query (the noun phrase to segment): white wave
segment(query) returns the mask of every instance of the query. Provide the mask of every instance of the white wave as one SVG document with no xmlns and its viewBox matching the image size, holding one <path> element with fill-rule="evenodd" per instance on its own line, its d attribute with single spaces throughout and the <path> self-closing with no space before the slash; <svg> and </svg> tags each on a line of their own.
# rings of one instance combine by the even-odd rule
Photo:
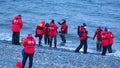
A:
<svg viewBox="0 0 120 68">
<path fill-rule="evenodd" d="M 0 33 L 0 40 L 4 40 L 9 41 L 13 38 L 12 37 L 11 33 Z"/>
<path fill-rule="evenodd" d="M 112 55 L 118 57 L 120 57 L 120 51 L 118 50 L 114 53 L 110 53 L 106 55 Z"/>
</svg>

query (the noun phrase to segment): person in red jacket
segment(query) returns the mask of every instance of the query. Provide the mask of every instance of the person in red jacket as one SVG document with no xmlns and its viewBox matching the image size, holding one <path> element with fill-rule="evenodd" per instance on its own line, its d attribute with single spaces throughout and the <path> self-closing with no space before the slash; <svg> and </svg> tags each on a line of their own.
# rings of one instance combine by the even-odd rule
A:
<svg viewBox="0 0 120 68">
<path fill-rule="evenodd" d="M 17 63 L 16 61 L 16 68 L 22 68 L 22 62 L 18 61 Z"/>
<path fill-rule="evenodd" d="M 114 42 L 114 36 L 111 30 L 109 28 L 108 33 L 109 38 L 108 41 L 108 52 L 111 53 L 112 53 L 112 46 Z"/>
<path fill-rule="evenodd" d="M 65 42 L 66 44 L 66 39 L 65 35 L 66 35 L 68 31 L 68 27 L 67 23 L 65 19 L 62 19 L 62 21 L 64 22 L 60 23 L 61 22 L 57 23 L 61 25 L 60 34 L 60 36 L 64 44 Z"/>
<path fill-rule="evenodd" d="M 87 52 L 87 36 L 88 32 L 86 28 L 86 24 L 84 22 L 83 25 L 79 26 L 78 27 L 78 34 L 80 38 L 80 45 L 76 48 L 75 52 L 79 52 L 79 51 L 82 47 L 84 44 L 84 49 L 83 53 L 86 54 Z"/>
<path fill-rule="evenodd" d="M 39 37 L 39 45 L 42 46 L 41 44 L 43 33 L 44 35 L 45 29 L 45 25 L 44 27 L 45 21 L 44 20 L 40 22 L 36 27 L 36 37 Z"/>
<path fill-rule="evenodd" d="M 17 15 L 19 16 L 15 16 L 12 20 L 12 33 L 13 31 L 12 38 L 12 44 L 19 45 L 20 45 L 19 40 L 20 35 L 20 31 L 23 25 L 22 20 L 21 16 L 22 17 L 21 15 Z"/>
<path fill-rule="evenodd" d="M 33 62 L 33 58 L 35 50 L 36 41 L 33 37 L 32 34 L 28 34 L 27 38 L 23 41 L 24 50 L 23 61 L 22 59 L 23 68 L 25 67 L 25 64 L 28 57 L 29 57 L 29 68 L 32 68 Z"/>
<path fill-rule="evenodd" d="M 93 38 L 94 41 L 95 37 L 97 37 L 97 42 L 96 47 L 97 51 L 101 52 L 102 47 L 101 42 L 102 41 L 101 37 L 102 39 L 101 35 L 102 29 L 99 25 L 96 30 Z"/>
<path fill-rule="evenodd" d="M 44 39 L 44 43 L 49 45 L 50 41 L 49 38 L 49 34 L 50 30 L 49 23 L 47 23 L 45 24 L 45 28 Z"/>
<path fill-rule="evenodd" d="M 102 55 L 106 55 L 106 53 L 108 46 L 108 38 L 109 40 L 108 29 L 106 28 L 101 32 L 102 40 L 102 47 L 103 47 L 102 51 Z"/>
<path fill-rule="evenodd" d="M 50 38 L 50 47 L 52 47 L 52 42 L 54 37 L 54 45 L 56 49 L 57 41 L 57 37 L 56 39 L 57 35 L 57 31 L 58 27 L 57 26 L 54 22 L 54 20 L 51 21 L 49 27 L 50 25 L 50 30 L 49 34 Z"/>
</svg>

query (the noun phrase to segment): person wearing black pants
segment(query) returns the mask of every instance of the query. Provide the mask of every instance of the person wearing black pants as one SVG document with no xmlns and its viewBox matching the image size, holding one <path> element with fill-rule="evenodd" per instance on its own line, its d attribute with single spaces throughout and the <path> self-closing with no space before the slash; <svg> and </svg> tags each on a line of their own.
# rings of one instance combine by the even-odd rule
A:
<svg viewBox="0 0 120 68">
<path fill-rule="evenodd" d="M 49 36 L 50 35 L 46 34 L 44 36 L 44 43 L 49 45 L 50 41 L 49 40 Z"/>
<path fill-rule="evenodd" d="M 13 32 L 12 39 L 12 44 L 20 45 L 19 40 L 20 32 Z"/>
<path fill-rule="evenodd" d="M 111 53 L 112 53 L 112 45 L 110 43 L 108 46 L 108 52 Z"/>
<path fill-rule="evenodd" d="M 87 37 L 88 31 L 87 31 L 85 26 L 87 25 L 84 23 L 82 23 L 84 24 L 78 27 L 78 31 L 77 31 L 80 38 L 80 45 L 76 48 L 75 52 L 79 52 L 79 51 L 82 47 L 84 44 L 84 49 L 83 53 L 86 54 L 87 52 Z"/>
<path fill-rule="evenodd" d="M 32 68 L 33 62 L 33 58 L 34 54 L 30 54 L 24 53 L 23 58 L 23 62 L 22 60 L 23 64 L 23 68 L 24 68 L 27 58 L 29 57 L 29 68 Z"/>
<path fill-rule="evenodd" d="M 23 41 L 24 51 L 23 49 L 24 54 L 23 52 L 23 58 L 22 62 L 23 66 L 22 67 L 24 68 L 25 67 L 25 63 L 26 63 L 28 56 L 29 58 L 29 68 L 32 68 L 33 62 L 33 58 L 35 50 L 36 41 L 31 34 L 28 34 L 27 38 Z"/>
<path fill-rule="evenodd" d="M 20 15 L 15 16 L 12 20 L 12 33 L 13 31 L 12 38 L 12 44 L 19 45 L 20 45 L 19 40 L 20 35 L 20 31 L 22 28 L 23 24 L 22 20 L 22 16 Z"/>
<path fill-rule="evenodd" d="M 50 36 L 50 47 L 52 47 L 52 42 L 54 38 L 54 46 L 56 49 L 57 41 L 56 36 Z"/>
<path fill-rule="evenodd" d="M 39 39 L 39 45 L 42 46 L 41 44 L 42 38 L 43 35 L 38 35 Z"/>
<path fill-rule="evenodd" d="M 84 49 L 83 53 L 87 53 L 87 38 L 86 40 L 82 40 L 80 43 L 80 45 L 76 48 L 75 52 L 79 52 L 79 51 L 83 46 L 84 44 Z"/>
</svg>

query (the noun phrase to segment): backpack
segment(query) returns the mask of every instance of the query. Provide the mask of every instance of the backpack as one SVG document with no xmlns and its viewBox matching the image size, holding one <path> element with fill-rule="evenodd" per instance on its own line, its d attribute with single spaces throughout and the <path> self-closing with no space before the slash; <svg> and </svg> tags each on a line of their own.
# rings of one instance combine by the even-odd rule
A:
<svg viewBox="0 0 120 68">
<path fill-rule="evenodd" d="M 81 26 L 78 26 L 78 34 L 80 38 L 82 35 L 82 31 L 85 29 Z"/>
</svg>

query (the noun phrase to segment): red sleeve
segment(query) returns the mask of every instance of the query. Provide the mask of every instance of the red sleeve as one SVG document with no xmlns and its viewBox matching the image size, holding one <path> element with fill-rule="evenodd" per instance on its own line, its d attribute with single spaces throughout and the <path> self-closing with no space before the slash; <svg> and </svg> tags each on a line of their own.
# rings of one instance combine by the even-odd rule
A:
<svg viewBox="0 0 120 68">
<path fill-rule="evenodd" d="M 94 39 L 95 38 L 97 34 L 97 30 L 94 35 Z"/>
<path fill-rule="evenodd" d="M 23 19 L 19 19 L 20 25 L 20 27 L 21 29 L 23 25 L 22 20 Z"/>
<path fill-rule="evenodd" d="M 27 40 L 26 38 L 23 42 L 23 43 L 24 48 L 27 44 Z"/>
</svg>

